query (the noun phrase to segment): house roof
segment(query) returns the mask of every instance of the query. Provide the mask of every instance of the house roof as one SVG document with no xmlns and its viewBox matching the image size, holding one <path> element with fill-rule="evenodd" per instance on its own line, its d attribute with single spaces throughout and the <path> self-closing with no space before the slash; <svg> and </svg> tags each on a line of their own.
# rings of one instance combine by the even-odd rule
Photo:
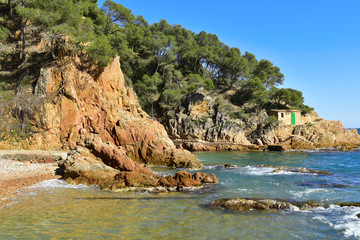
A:
<svg viewBox="0 0 360 240">
<path fill-rule="evenodd" d="M 274 112 L 301 112 L 301 110 L 293 109 L 272 109 L 269 111 Z"/>
</svg>

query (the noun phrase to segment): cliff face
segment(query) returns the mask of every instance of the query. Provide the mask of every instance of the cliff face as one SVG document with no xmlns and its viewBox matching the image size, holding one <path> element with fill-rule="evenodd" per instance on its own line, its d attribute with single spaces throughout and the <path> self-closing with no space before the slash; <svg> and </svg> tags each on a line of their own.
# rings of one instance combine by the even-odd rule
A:
<svg viewBox="0 0 360 240">
<path fill-rule="evenodd" d="M 205 93 L 196 93 L 187 97 L 178 108 L 175 117 L 168 120 L 164 123 L 170 136 L 178 146 L 187 149 L 196 151 L 229 150 L 264 149 L 268 146 L 275 145 L 282 145 L 286 150 L 295 149 L 330 148 L 334 147 L 345 149 L 357 148 L 360 144 L 360 137 L 357 131 L 346 130 L 340 121 L 327 121 L 321 118 L 314 112 L 301 117 L 305 124 L 298 126 L 276 126 L 265 110 L 255 111 L 250 114 L 246 114 L 238 107 L 225 100 L 220 101 L 216 99 L 222 98 L 226 98 L 226 94 L 231 95 L 231 93 L 223 93 L 216 96 Z"/>
<path fill-rule="evenodd" d="M 174 141 L 178 147 L 188 149 L 194 151 L 201 151 L 208 150 L 212 151 L 229 149 L 236 150 L 243 150 L 256 148 L 245 136 L 245 132 L 243 126 L 244 122 L 238 119 L 232 119 L 226 111 L 226 107 L 219 107 L 216 101 L 216 97 L 212 97 L 204 93 L 196 93 L 187 97 L 181 106 L 176 109 L 176 116 L 167 120 L 164 124 L 170 136 Z"/>
<path fill-rule="evenodd" d="M 78 57 L 74 60 L 46 66 L 41 68 L 39 77 L 34 88 L 30 86 L 20 88 L 17 94 L 11 102 L 10 107 L 13 111 L 13 116 L 20 122 L 22 127 L 32 132 L 30 136 L 16 144 L 18 148 L 37 149 L 58 149 L 62 148 L 73 149 L 79 146 L 85 147 L 92 150 L 93 154 L 107 161 L 112 158 L 121 158 L 132 159 L 139 163 L 170 166 L 199 168 L 201 165 L 194 156 L 187 151 L 176 149 L 173 143 L 168 137 L 164 127 L 155 120 L 151 119 L 140 107 L 135 94 L 132 89 L 124 87 L 124 77 L 120 69 L 119 58 L 115 58 L 101 73 L 95 68 L 82 63 Z M 3 148 L 10 147 L 8 143 L 3 143 Z M 111 156 L 114 151 L 116 156 Z"/>
<path fill-rule="evenodd" d="M 276 144 L 282 145 L 285 150 L 292 149 L 303 149 L 326 148 L 338 148 L 344 150 L 349 150 L 360 146 L 360 137 L 356 129 L 347 130 L 340 121 L 329 121 L 319 118 L 315 118 L 315 120 L 304 125 L 294 127 L 290 126 L 282 126 L 270 131 L 263 140 L 269 145 Z M 317 116 L 315 113 L 312 114 Z"/>
</svg>

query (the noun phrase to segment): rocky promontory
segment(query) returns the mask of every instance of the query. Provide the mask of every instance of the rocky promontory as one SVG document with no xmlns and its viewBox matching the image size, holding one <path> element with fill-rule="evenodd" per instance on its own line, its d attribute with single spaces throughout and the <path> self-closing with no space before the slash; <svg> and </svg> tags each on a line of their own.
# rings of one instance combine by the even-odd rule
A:
<svg viewBox="0 0 360 240">
<path fill-rule="evenodd" d="M 5 99 L 1 94 L 1 122 L 6 123 L 0 133 L 0 149 L 59 150 L 78 153 L 71 154 L 60 165 L 64 171 L 64 178 L 77 183 L 102 184 L 120 187 L 129 186 L 160 186 L 159 181 L 160 177 L 154 175 L 148 166 L 158 165 L 179 168 L 186 168 L 199 169 L 202 165 L 193 154 L 186 150 L 177 149 L 162 125 L 142 110 L 138 102 L 137 97 L 133 90 L 125 86 L 124 76 L 121 70 L 119 57 L 115 57 L 107 67 L 101 68 L 89 61 L 81 54 L 72 55 L 68 53 L 66 47 L 61 48 L 61 44 L 55 48 L 58 59 L 52 62 L 47 62 L 40 67 L 36 69 L 36 65 L 32 65 L 32 78 L 16 72 L 8 73 L 9 78 L 21 82 L 27 80 L 31 84 L 20 84 L 16 86 L 14 97 Z M 29 53 L 28 61 L 35 61 L 34 57 L 46 52 L 48 43 L 41 37 L 41 41 L 25 50 Z M 177 180 L 172 182 L 172 186 L 184 185 L 198 186 L 205 181 L 197 179 L 189 185 Z"/>
<path fill-rule="evenodd" d="M 351 150 L 360 146 L 360 136 L 356 129 L 350 130 L 346 129 L 340 121 L 329 121 L 319 117 L 314 111 L 301 115 L 301 123 L 296 125 L 286 125 L 277 120 L 270 115 L 269 111 L 257 109 L 255 105 L 245 104 L 242 108 L 231 103 L 228 99 L 234 95 L 233 91 L 211 93 L 205 90 L 201 90 L 193 94 L 188 95 L 177 107 L 175 116 L 166 119 L 162 121 L 166 128 L 168 133 L 178 147 L 192 151 L 245 150 L 270 150 L 281 151 L 293 149 L 297 150 L 321 148 L 336 148 L 342 150 Z M 244 111 L 250 109 L 248 114 Z"/>
</svg>

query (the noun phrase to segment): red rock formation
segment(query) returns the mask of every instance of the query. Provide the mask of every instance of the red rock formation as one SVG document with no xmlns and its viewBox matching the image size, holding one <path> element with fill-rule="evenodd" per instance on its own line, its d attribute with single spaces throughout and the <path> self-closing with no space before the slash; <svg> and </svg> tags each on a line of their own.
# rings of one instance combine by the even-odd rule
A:
<svg viewBox="0 0 360 240">
<path fill-rule="evenodd" d="M 51 65 L 42 69 L 33 94 L 31 102 L 42 105 L 32 109 L 42 109 L 36 112 L 31 112 L 30 123 L 35 126 L 38 133 L 29 138 L 29 148 L 36 149 L 40 148 L 45 149 L 74 148 L 78 145 L 89 147 L 95 155 L 103 158 L 105 163 L 115 168 L 120 169 L 134 170 L 138 166 L 133 163 L 129 164 L 129 158 L 141 164 L 162 165 L 180 167 L 201 168 L 201 163 L 196 160 L 195 156 L 186 151 L 176 149 L 173 143 L 168 137 L 164 127 L 145 113 L 140 107 L 136 95 L 133 90 L 124 86 L 124 77 L 120 68 L 119 58 L 117 57 L 100 73 L 93 67 L 88 66 L 84 71 L 84 64 L 78 59 L 53 66 Z"/>
<path fill-rule="evenodd" d="M 13 101 L 14 114 L 22 124 L 31 125 L 34 134 L 21 142 L 18 146 L 29 149 L 77 149 L 77 153 L 70 156 L 60 164 L 64 171 L 64 178 L 76 183 L 97 184 L 106 189 L 113 189 L 131 186 L 139 187 L 158 186 L 160 178 L 154 175 L 145 165 L 160 165 L 187 168 L 201 168 L 202 164 L 189 151 L 177 149 L 168 136 L 163 126 L 155 120 L 151 118 L 142 110 L 132 89 L 125 87 L 118 56 L 106 68 L 101 71 L 95 67 L 84 63 L 78 58 L 74 59 L 66 57 L 59 62 L 43 67 L 40 71 L 40 75 L 33 91 L 18 94 Z"/>
</svg>

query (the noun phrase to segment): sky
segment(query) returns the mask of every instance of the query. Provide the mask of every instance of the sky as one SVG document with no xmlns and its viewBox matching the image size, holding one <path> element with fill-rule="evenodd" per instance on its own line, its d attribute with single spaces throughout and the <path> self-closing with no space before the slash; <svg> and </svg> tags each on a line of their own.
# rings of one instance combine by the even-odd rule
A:
<svg viewBox="0 0 360 240">
<path fill-rule="evenodd" d="M 203 30 L 217 35 L 222 42 L 231 47 L 238 47 L 243 54 L 247 51 L 254 54 L 258 60 L 263 59 L 268 59 L 280 68 L 285 77 L 284 83 L 281 87 L 296 89 L 302 91 L 307 105 L 314 107 L 319 116 L 328 120 L 341 120 L 346 128 L 360 128 L 360 11 L 360 0 L 310 0 L 293 1 L 289 0 L 254 0 L 250 1 L 236 0 L 224 0 L 220 1 L 208 0 L 113 0 L 129 8 L 136 16 L 141 15 L 151 24 L 165 18 L 170 24 L 180 24 L 185 28 L 197 33 Z M 100 6 L 104 1 L 98 1 Z"/>
</svg>

